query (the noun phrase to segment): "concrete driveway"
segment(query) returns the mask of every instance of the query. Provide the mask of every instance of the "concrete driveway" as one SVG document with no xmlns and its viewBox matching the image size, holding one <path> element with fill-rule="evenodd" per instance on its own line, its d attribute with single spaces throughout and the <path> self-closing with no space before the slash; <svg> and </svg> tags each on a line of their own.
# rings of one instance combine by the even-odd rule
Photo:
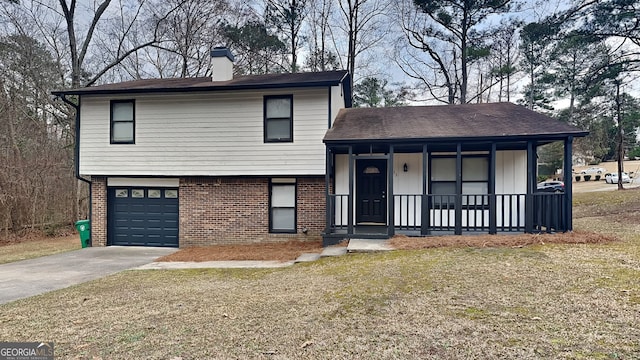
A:
<svg viewBox="0 0 640 360">
<path fill-rule="evenodd" d="M 179 249 L 175 248 L 130 247 L 110 246 L 112 247 L 95 247 L 0 265 L 0 304 L 1 304 L 78 284 L 153 262 L 156 258 L 173 253 Z"/>
</svg>

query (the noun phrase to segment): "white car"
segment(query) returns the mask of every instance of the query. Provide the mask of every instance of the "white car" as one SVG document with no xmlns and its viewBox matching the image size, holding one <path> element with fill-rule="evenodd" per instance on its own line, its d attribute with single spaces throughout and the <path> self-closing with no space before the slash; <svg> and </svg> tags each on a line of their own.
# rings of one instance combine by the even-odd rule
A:
<svg viewBox="0 0 640 360">
<path fill-rule="evenodd" d="M 581 171 L 580 170 L 580 174 L 601 174 L 606 172 L 606 169 L 605 169 L 601 167 L 590 167 L 586 169 Z"/>
<path fill-rule="evenodd" d="M 605 182 L 611 184 L 617 184 L 618 182 L 618 174 L 617 172 L 615 173 L 609 173 L 605 174 Z M 629 176 L 626 172 L 622 172 L 622 182 L 625 183 L 630 183 L 631 181 Z"/>
</svg>

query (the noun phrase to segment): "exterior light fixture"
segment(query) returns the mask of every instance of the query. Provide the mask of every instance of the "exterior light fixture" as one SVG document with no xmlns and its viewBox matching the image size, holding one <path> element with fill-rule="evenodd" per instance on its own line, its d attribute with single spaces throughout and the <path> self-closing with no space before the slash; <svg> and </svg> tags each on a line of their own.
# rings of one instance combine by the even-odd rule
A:
<svg viewBox="0 0 640 360">
<path fill-rule="evenodd" d="M 403 171 L 406 172 L 408 172 L 408 164 L 406 163 L 404 163 L 403 167 Z"/>
</svg>

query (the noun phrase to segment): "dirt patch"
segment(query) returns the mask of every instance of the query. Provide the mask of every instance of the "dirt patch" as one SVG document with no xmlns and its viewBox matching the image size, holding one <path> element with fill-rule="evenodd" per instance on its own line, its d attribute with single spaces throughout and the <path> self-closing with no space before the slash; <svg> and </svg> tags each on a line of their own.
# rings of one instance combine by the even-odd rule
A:
<svg viewBox="0 0 640 360">
<path fill-rule="evenodd" d="M 574 232 L 555 234 L 538 234 L 496 235 L 450 236 L 422 237 L 424 238 L 409 237 L 402 235 L 397 235 L 388 241 L 391 246 L 397 249 L 410 250 L 443 247 L 520 247 L 528 245 L 553 243 L 558 244 L 585 244 L 606 243 L 620 240 L 614 236 L 584 231 L 574 231 Z"/>
<path fill-rule="evenodd" d="M 169 262 L 176 261 L 192 261 L 196 262 L 211 261 L 242 260 L 266 260 L 287 261 L 294 260 L 303 253 L 318 253 L 322 252 L 322 241 L 293 241 L 274 243 L 264 243 L 240 245 L 222 245 L 186 248 L 170 255 L 159 258 L 155 261 Z"/>
</svg>

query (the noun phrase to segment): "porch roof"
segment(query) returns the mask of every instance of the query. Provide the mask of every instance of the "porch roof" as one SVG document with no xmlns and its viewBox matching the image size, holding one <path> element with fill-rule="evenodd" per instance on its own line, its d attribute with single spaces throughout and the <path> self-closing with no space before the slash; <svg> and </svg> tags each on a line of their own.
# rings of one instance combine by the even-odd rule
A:
<svg viewBox="0 0 640 360">
<path fill-rule="evenodd" d="M 585 136 L 589 133 L 550 117 L 511 103 L 489 103 L 481 104 L 395 107 L 383 108 L 356 108 L 340 109 L 332 128 L 327 131 L 323 141 L 327 143 L 421 141 L 481 140 L 500 141 L 508 141 L 532 139 L 545 140 L 558 140 L 569 136 L 580 137 Z"/>
</svg>

